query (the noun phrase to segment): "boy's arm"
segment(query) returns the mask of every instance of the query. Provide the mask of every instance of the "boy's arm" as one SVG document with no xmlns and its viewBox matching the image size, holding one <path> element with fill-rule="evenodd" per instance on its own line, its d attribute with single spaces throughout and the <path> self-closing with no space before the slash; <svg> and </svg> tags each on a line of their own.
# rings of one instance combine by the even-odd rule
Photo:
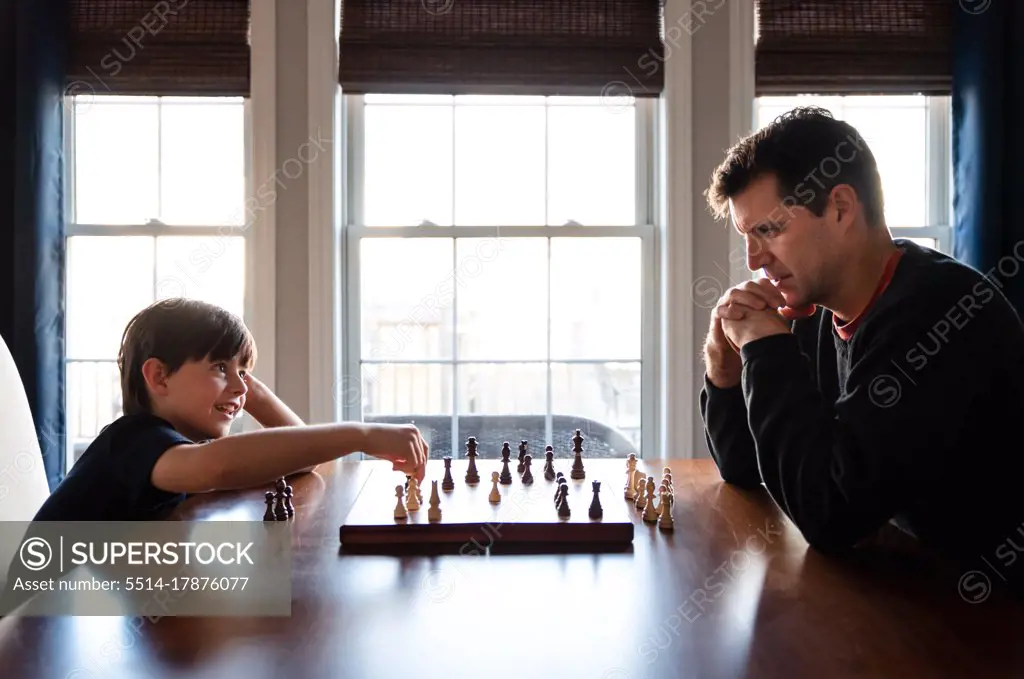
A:
<svg viewBox="0 0 1024 679">
<path fill-rule="evenodd" d="M 175 493 L 191 493 L 252 487 L 268 483 L 297 471 L 359 451 L 391 462 L 396 470 L 423 479 L 429 448 L 414 425 L 367 424 L 359 422 L 324 425 L 309 425 L 298 427 L 278 427 L 237 434 L 203 443 L 173 446 L 160 456 L 151 473 L 151 481 L 156 488 Z"/>
<path fill-rule="evenodd" d="M 302 426 L 306 423 L 295 413 L 269 388 L 254 376 L 250 374 L 245 377 L 249 390 L 246 396 L 245 411 L 264 428 L 270 428 L 286 426 Z M 314 464 L 306 468 L 298 470 L 293 473 L 303 473 L 312 471 L 318 466 Z"/>
</svg>

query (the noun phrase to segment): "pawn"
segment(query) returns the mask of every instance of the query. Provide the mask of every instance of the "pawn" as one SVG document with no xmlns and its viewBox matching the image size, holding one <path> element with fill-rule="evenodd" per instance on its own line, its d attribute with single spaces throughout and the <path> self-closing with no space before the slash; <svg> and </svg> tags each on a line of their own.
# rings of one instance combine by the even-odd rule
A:
<svg viewBox="0 0 1024 679">
<path fill-rule="evenodd" d="M 276 519 L 274 512 L 274 493 L 268 490 L 265 494 L 266 511 L 263 517 L 263 521 L 275 521 Z"/>
<path fill-rule="evenodd" d="M 666 531 L 671 531 L 675 528 L 672 515 L 672 511 L 674 503 L 674 497 L 670 494 L 666 494 L 663 499 L 661 505 L 659 525 L 659 529 Z"/>
<path fill-rule="evenodd" d="M 295 511 L 292 499 L 293 497 L 293 486 L 287 485 L 285 489 L 285 507 L 289 518 L 294 517 Z"/>
<path fill-rule="evenodd" d="M 420 506 L 419 492 L 417 486 L 418 486 L 418 482 L 415 477 L 410 479 L 408 494 L 407 492 L 406 507 L 409 512 L 419 510 Z"/>
<path fill-rule="evenodd" d="M 545 457 L 544 476 L 545 480 L 551 481 L 555 479 L 555 473 L 553 465 L 553 446 L 547 446 L 545 452 Z"/>
<path fill-rule="evenodd" d="M 285 495 L 283 491 L 279 490 L 274 494 L 275 502 L 274 511 L 275 519 L 278 521 L 286 521 L 288 518 L 287 510 L 284 503 Z"/>
<path fill-rule="evenodd" d="M 438 483 L 436 480 L 432 480 L 432 488 L 430 498 L 430 503 L 427 516 L 429 521 L 433 522 L 440 521 L 441 517 L 440 502 L 438 491 Z"/>
<path fill-rule="evenodd" d="M 525 469 L 525 461 L 527 446 L 528 445 L 526 440 L 521 440 L 519 447 L 519 451 L 517 471 L 520 474 L 524 473 Z"/>
<path fill-rule="evenodd" d="M 568 484 L 563 480 L 559 486 L 556 492 L 556 507 L 559 506 L 563 499 L 567 498 L 568 492 Z"/>
<path fill-rule="evenodd" d="M 501 500 L 501 495 L 498 487 L 500 476 L 498 472 L 495 471 L 491 473 L 492 487 L 488 499 L 491 504 L 498 504 Z"/>
<path fill-rule="evenodd" d="M 403 503 L 404 487 L 401 485 L 396 485 L 395 489 L 395 493 L 397 500 L 394 512 L 394 520 L 402 520 L 407 519 L 408 515 L 406 508 Z"/>
<path fill-rule="evenodd" d="M 557 508 L 558 517 L 565 519 L 570 517 L 570 510 L 567 499 L 568 491 L 567 485 L 563 484 L 560 488 L 565 489 L 560 494 L 559 502 Z"/>
<path fill-rule="evenodd" d="M 502 461 L 506 463 L 510 462 L 511 455 L 510 444 L 507 440 L 503 444 L 501 451 L 501 457 Z"/>
<path fill-rule="evenodd" d="M 601 482 L 596 480 L 592 482 L 593 499 L 589 509 L 589 517 L 592 519 L 600 519 L 603 515 L 603 510 L 600 502 L 599 495 Z"/>
<path fill-rule="evenodd" d="M 502 469 L 499 476 L 500 482 L 503 485 L 510 485 L 512 482 L 512 475 L 509 467 L 510 463 L 510 458 L 503 452 Z"/>
<path fill-rule="evenodd" d="M 526 454 L 524 458 L 524 467 L 522 479 L 522 483 L 525 485 L 532 485 L 534 481 L 531 469 L 532 457 L 530 454 Z"/>
<path fill-rule="evenodd" d="M 643 518 L 645 522 L 654 523 L 658 518 L 658 508 L 656 504 L 655 485 L 653 477 L 648 477 L 648 481 L 646 487 L 647 495 Z"/>
<path fill-rule="evenodd" d="M 446 456 L 442 459 L 444 460 L 445 472 L 441 486 L 442 490 L 446 491 L 450 491 L 454 489 L 454 480 L 451 473 L 451 463 L 452 459 L 451 456 Z"/>
<path fill-rule="evenodd" d="M 647 503 L 647 496 L 645 492 L 645 487 L 642 481 L 637 483 L 637 486 L 634 507 L 637 511 L 644 510 Z"/>
</svg>

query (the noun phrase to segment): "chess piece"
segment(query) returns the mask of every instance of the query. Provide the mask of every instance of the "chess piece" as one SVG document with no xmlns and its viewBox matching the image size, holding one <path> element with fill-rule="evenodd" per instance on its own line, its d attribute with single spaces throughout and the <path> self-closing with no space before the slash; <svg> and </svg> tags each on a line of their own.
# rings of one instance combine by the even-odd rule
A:
<svg viewBox="0 0 1024 679">
<path fill-rule="evenodd" d="M 653 478 L 649 476 L 646 488 L 647 494 L 643 517 L 643 521 L 650 523 L 657 521 L 658 517 L 658 509 L 656 505 L 655 484 Z"/>
<path fill-rule="evenodd" d="M 397 520 L 405 520 L 408 516 L 406 509 L 403 502 L 404 489 L 402 485 L 396 485 L 395 489 L 395 493 L 397 500 L 394 512 L 394 518 Z"/>
<path fill-rule="evenodd" d="M 279 492 L 283 493 L 286 487 L 286 482 L 285 477 L 279 477 L 275 482 L 275 490 Z"/>
<path fill-rule="evenodd" d="M 498 504 L 501 500 L 501 495 L 498 487 L 500 475 L 496 471 L 491 474 L 492 486 L 488 499 L 491 504 Z"/>
<path fill-rule="evenodd" d="M 523 464 L 524 468 L 522 479 L 522 483 L 525 485 L 532 485 L 534 481 L 531 469 L 532 456 L 526 453 Z"/>
<path fill-rule="evenodd" d="M 637 458 L 635 453 L 630 453 L 627 459 L 627 480 L 624 489 L 625 499 L 630 500 L 635 499 L 635 490 L 634 485 L 635 473 L 637 462 Z"/>
<path fill-rule="evenodd" d="M 293 486 L 287 485 L 285 489 L 285 507 L 287 512 L 288 518 L 293 518 L 295 513 L 294 506 L 292 501 L 293 495 Z"/>
<path fill-rule="evenodd" d="M 563 480 L 558 487 L 556 491 L 556 496 L 555 501 L 556 507 L 559 506 L 563 498 L 565 498 L 568 494 L 568 484 Z"/>
<path fill-rule="evenodd" d="M 672 515 L 672 511 L 674 503 L 674 497 L 670 494 L 666 494 L 663 499 L 661 505 L 659 527 L 661 530 L 668 531 L 672 531 L 674 528 L 674 524 Z"/>
<path fill-rule="evenodd" d="M 274 512 L 274 492 L 268 490 L 265 494 L 266 510 L 262 521 L 275 521 L 276 519 Z"/>
<path fill-rule="evenodd" d="M 466 444 L 467 450 L 466 454 L 469 461 L 467 472 L 465 476 L 465 482 L 471 485 L 479 483 L 480 479 L 475 462 L 477 455 L 477 442 L 475 437 L 469 437 Z"/>
<path fill-rule="evenodd" d="M 440 500 L 438 492 L 438 483 L 435 479 L 431 481 L 432 487 L 428 512 L 428 521 L 435 522 L 441 520 Z"/>
<path fill-rule="evenodd" d="M 635 492 L 639 495 L 643 495 L 646 482 L 646 477 L 642 471 L 636 470 L 634 477 L 634 488 Z"/>
<path fill-rule="evenodd" d="M 600 519 L 603 515 L 603 510 L 600 502 L 599 495 L 601 483 L 600 481 L 594 480 L 592 483 L 593 498 L 589 510 L 589 517 L 592 519 Z"/>
<path fill-rule="evenodd" d="M 525 469 L 525 460 L 527 448 L 528 444 L 526 440 L 521 440 L 519 447 L 519 452 L 517 472 L 520 474 L 524 473 Z"/>
<path fill-rule="evenodd" d="M 583 450 L 583 437 L 580 429 L 576 429 L 576 432 L 573 438 L 573 444 L 574 460 L 570 475 L 572 479 L 580 480 L 585 478 L 585 473 L 582 456 Z"/>
<path fill-rule="evenodd" d="M 553 465 L 553 450 L 552 446 L 547 446 L 545 452 L 545 456 L 544 479 L 550 481 L 555 479 L 555 473 Z"/>
<path fill-rule="evenodd" d="M 558 517 L 565 519 L 570 518 L 570 510 L 567 499 L 568 491 L 568 486 L 564 484 L 560 487 L 564 489 L 560 496 L 559 502 L 557 508 Z"/>
<path fill-rule="evenodd" d="M 445 472 L 441 486 L 442 490 L 446 491 L 450 491 L 454 489 L 454 481 L 451 472 L 451 464 L 452 460 L 451 456 L 446 456 L 442 459 L 444 460 Z"/>
<path fill-rule="evenodd" d="M 510 455 L 505 455 L 505 450 L 507 450 L 508 444 L 506 441 L 505 445 L 505 449 L 502 454 L 502 469 L 500 475 L 500 483 L 503 485 L 508 485 L 512 483 L 512 477 L 509 466 L 510 464 Z"/>
<path fill-rule="evenodd" d="M 642 481 L 637 484 L 636 496 L 634 504 L 634 508 L 639 511 L 645 509 L 647 501 L 647 497 L 645 491 L 645 485 Z"/>
<path fill-rule="evenodd" d="M 565 485 L 565 480 L 562 472 L 558 472 L 555 479 L 556 489 L 555 499 L 556 505 L 558 500 L 558 494 L 560 493 L 562 485 Z"/>
<path fill-rule="evenodd" d="M 277 521 L 286 521 L 288 518 L 287 510 L 284 503 L 285 497 L 283 490 L 278 490 L 274 495 L 275 499 L 274 516 Z"/>
<path fill-rule="evenodd" d="M 501 458 L 503 462 L 510 462 L 511 455 L 510 444 L 507 440 L 503 444 L 501 452 Z"/>
<path fill-rule="evenodd" d="M 411 512 L 418 510 L 420 507 L 420 496 L 418 488 L 418 480 L 414 477 L 410 478 L 408 493 L 407 491 L 406 506 L 407 510 Z"/>
</svg>

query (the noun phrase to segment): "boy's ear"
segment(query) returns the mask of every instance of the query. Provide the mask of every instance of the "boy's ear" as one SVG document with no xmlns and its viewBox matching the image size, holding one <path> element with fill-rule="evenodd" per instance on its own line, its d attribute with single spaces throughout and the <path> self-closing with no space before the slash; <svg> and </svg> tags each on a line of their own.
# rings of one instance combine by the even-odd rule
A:
<svg viewBox="0 0 1024 679">
<path fill-rule="evenodd" d="M 151 357 L 144 362 L 141 369 L 146 384 L 153 393 L 160 395 L 166 394 L 167 390 L 167 381 L 170 376 L 170 372 L 166 364 L 159 359 Z"/>
</svg>

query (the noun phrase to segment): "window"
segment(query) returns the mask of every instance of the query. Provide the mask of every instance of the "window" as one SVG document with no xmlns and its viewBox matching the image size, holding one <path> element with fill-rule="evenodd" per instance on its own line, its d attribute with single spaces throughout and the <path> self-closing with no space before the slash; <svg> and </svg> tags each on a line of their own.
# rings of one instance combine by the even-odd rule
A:
<svg viewBox="0 0 1024 679">
<path fill-rule="evenodd" d="M 66 410 L 69 450 L 68 469 L 96 434 L 122 412 L 116 358 L 123 330 L 133 315 L 154 300 L 178 295 L 204 299 L 244 316 L 246 243 L 244 201 L 248 173 L 245 104 L 242 98 L 209 98 L 82 96 L 70 99 L 67 128 L 68 206 L 66 292 Z"/>
<path fill-rule="evenodd" d="M 950 124 L 950 98 L 907 95 L 823 96 L 800 96 L 758 97 L 756 107 L 758 129 L 798 105 L 818 105 L 832 112 L 835 117 L 849 122 L 863 135 L 876 158 L 883 185 L 886 221 L 893 236 L 907 238 L 929 247 L 951 254 L 952 242 L 952 177 Z"/>
<path fill-rule="evenodd" d="M 481 457 L 497 457 L 506 439 L 518 455 L 519 440 L 527 440 L 533 458 L 542 458 L 545 445 L 553 445 L 557 457 L 567 456 L 576 427 L 582 430 L 588 457 L 640 454 L 652 408 L 643 407 L 650 379 L 653 240 L 648 185 L 653 106 L 644 101 L 611 110 L 597 98 L 508 96 L 348 95 L 343 103 L 348 140 L 346 197 L 345 359 L 340 402 L 343 419 L 417 423 L 431 447 L 431 457 L 464 456 L 467 437 L 476 436 Z"/>
</svg>

